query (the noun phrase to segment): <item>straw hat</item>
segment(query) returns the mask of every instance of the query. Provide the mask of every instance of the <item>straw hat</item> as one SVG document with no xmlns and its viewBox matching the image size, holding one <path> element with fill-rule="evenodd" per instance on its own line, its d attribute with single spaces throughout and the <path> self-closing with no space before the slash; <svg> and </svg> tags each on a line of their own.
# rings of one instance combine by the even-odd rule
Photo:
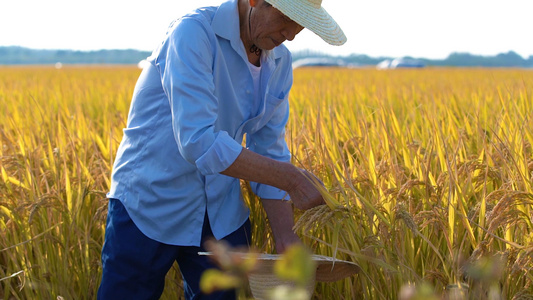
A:
<svg viewBox="0 0 533 300">
<path fill-rule="evenodd" d="M 275 287 L 286 285 L 292 285 L 292 283 L 278 278 L 274 272 L 274 265 L 277 260 L 281 259 L 282 255 L 278 254 L 260 254 L 257 258 L 257 264 L 253 271 L 248 276 L 248 280 L 251 291 L 255 299 L 268 299 L 269 292 Z M 306 288 L 309 296 L 313 295 L 316 281 L 323 282 L 334 282 L 353 275 L 359 273 L 360 267 L 355 263 L 321 255 L 311 255 L 312 260 L 316 263 L 316 270 L 315 275 L 311 281 L 307 284 Z M 246 259 L 250 253 L 232 253 Z M 212 255 L 212 252 L 199 252 L 198 255 Z"/>
<path fill-rule="evenodd" d="M 278 279 L 273 270 L 275 262 L 282 257 L 278 254 L 261 254 L 258 259 L 258 265 L 254 271 L 249 276 L 248 281 L 254 298 L 259 299 L 267 299 L 268 292 L 272 290 L 272 288 L 283 285 L 289 285 L 291 283 Z M 360 271 L 360 267 L 356 263 L 335 259 L 336 258 L 320 255 L 311 255 L 312 259 L 315 263 L 317 268 L 313 280 L 310 281 L 306 287 L 309 297 L 313 294 L 316 281 L 325 282 L 333 282 L 355 274 Z"/>
<path fill-rule="evenodd" d="M 264 0 L 280 11 L 285 15 L 300 25 L 310 30 L 322 38 L 323 40 L 332 45 L 341 45 L 345 43 L 347 39 L 342 30 L 331 16 L 327 13 L 325 9 L 321 7 L 322 0 Z"/>
<path fill-rule="evenodd" d="M 316 272 L 316 280 L 322 282 L 333 282 L 355 274 L 359 272 L 360 268 L 356 263 L 337 259 L 332 257 L 320 255 L 311 255 L 312 260 L 315 262 L 317 267 Z M 255 273 L 261 273 L 272 272 L 274 263 L 281 258 L 281 254 L 260 254 L 258 258 L 258 267 L 256 268 Z"/>
</svg>

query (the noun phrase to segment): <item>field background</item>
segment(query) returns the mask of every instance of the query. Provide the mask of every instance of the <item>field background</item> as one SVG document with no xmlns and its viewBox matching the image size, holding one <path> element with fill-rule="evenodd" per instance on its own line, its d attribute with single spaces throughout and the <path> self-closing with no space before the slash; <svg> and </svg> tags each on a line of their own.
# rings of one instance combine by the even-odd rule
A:
<svg viewBox="0 0 533 300">
<path fill-rule="evenodd" d="M 313 252 L 357 262 L 363 270 L 359 275 L 334 283 L 317 285 L 314 298 L 319 299 L 431 299 L 533 299 L 533 71 L 522 69 L 433 68 L 396 70 L 304 68 L 295 70 L 291 104 L 292 114 L 286 134 L 295 164 L 315 173 L 327 186 L 327 205 L 296 214 L 296 230 Z M 104 237 L 107 192 L 113 158 L 121 138 L 134 85 L 141 70 L 133 67 L 1 67 L 0 76 L 0 299 L 94 299 L 100 279 L 100 252 Z M 255 197 L 245 190 L 246 200 L 251 207 L 255 246 L 270 253 L 272 243 L 263 212 Z M 182 293 L 178 270 L 175 266 L 169 274 L 163 299 L 178 299 Z"/>
</svg>

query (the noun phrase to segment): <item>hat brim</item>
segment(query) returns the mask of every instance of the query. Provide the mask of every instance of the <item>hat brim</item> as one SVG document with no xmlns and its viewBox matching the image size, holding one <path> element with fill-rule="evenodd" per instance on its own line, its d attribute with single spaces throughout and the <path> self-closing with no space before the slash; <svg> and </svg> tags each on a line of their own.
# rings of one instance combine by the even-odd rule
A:
<svg viewBox="0 0 533 300">
<path fill-rule="evenodd" d="M 311 255 L 312 259 L 316 264 L 316 281 L 323 282 L 334 282 L 359 273 L 361 269 L 358 265 L 352 262 L 336 259 L 335 258 L 321 255 Z M 272 272 L 272 269 L 275 262 L 281 258 L 281 255 L 277 254 L 261 254 L 258 258 L 258 269 L 254 272 Z"/>
<path fill-rule="evenodd" d="M 361 269 L 356 263 L 337 259 L 332 257 L 320 255 L 311 255 L 312 259 L 316 264 L 316 281 L 323 282 L 334 282 L 359 273 Z M 257 258 L 257 265 L 253 273 L 273 274 L 273 267 L 276 261 L 280 259 L 282 255 L 278 254 L 260 254 Z M 245 258 L 249 257 L 249 253 L 232 252 Z M 213 255 L 209 252 L 199 252 L 198 255 Z"/>
<path fill-rule="evenodd" d="M 270 4 L 292 20 L 316 34 L 326 42 L 332 45 L 342 45 L 348 40 L 340 27 L 332 17 L 327 12 L 323 7 L 314 7 L 309 4 L 305 4 L 304 1 L 264 0 Z"/>
</svg>

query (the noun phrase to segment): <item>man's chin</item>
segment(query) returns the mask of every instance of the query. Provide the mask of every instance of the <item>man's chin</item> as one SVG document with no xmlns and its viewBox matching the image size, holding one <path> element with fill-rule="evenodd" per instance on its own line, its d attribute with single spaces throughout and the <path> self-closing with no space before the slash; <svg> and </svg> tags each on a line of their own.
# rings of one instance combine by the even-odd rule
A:
<svg viewBox="0 0 533 300">
<path fill-rule="evenodd" d="M 282 44 L 274 40 L 270 40 L 272 41 L 268 43 L 265 43 L 265 45 L 261 45 L 259 48 L 263 50 L 271 50 L 280 45 Z"/>
<path fill-rule="evenodd" d="M 272 40 L 272 41 L 274 45 L 274 47 L 276 47 L 282 44 L 284 42 L 280 42 L 278 41 Z"/>
</svg>

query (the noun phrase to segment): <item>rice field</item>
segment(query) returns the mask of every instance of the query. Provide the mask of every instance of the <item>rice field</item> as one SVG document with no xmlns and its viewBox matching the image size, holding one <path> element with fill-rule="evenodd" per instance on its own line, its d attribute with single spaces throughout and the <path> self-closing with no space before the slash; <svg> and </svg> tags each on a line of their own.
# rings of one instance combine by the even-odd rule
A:
<svg viewBox="0 0 533 300">
<path fill-rule="evenodd" d="M 313 252 L 356 262 L 363 268 L 361 274 L 333 283 L 318 283 L 313 299 L 533 299 L 533 71 L 520 69 L 484 69 L 436 68 L 398 70 L 303 68 L 295 70 L 287 137 L 295 164 L 313 172 L 325 183 L 327 205 L 296 213 L 296 231 Z M 104 237 L 106 199 L 112 163 L 125 126 L 129 103 L 140 70 L 135 67 L 1 67 L 0 75 L 0 299 L 94 299 L 100 279 L 100 252 Z M 246 201 L 250 205 L 254 246 L 266 252 L 272 252 L 272 240 L 260 204 L 243 183 Z M 180 299 L 182 290 L 176 265 L 168 275 L 163 299 Z"/>
</svg>

